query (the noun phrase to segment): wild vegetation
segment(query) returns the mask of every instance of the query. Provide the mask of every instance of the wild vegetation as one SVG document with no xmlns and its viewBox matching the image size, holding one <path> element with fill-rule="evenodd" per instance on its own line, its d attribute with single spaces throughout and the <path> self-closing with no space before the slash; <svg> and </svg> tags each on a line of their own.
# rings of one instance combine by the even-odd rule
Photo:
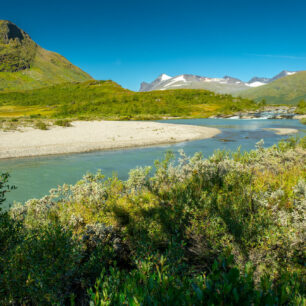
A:
<svg viewBox="0 0 306 306">
<path fill-rule="evenodd" d="M 304 100 L 302 100 L 298 103 L 296 111 L 297 114 L 306 115 L 306 101 Z"/>
<path fill-rule="evenodd" d="M 296 113 L 300 115 L 306 115 L 306 102 L 305 100 L 301 100 L 298 104 L 297 106 Z M 299 121 L 303 124 L 306 124 L 306 118 L 303 118 Z"/>
<path fill-rule="evenodd" d="M 0 213 L 0 304 L 40 304 L 143 305 L 238 305 L 305 305 L 305 211 L 306 180 L 305 162 L 306 138 L 285 140 L 270 148 L 263 148 L 263 142 L 257 143 L 257 149 L 249 152 L 231 152 L 218 151 L 206 160 L 198 153 L 189 158 L 182 151 L 177 160 L 170 151 L 162 161 L 156 161 L 154 169 L 148 167 L 131 169 L 128 180 L 122 181 L 115 177 L 105 179 L 99 171 L 96 175 L 88 174 L 75 185 L 63 185 L 43 198 L 30 200 L 23 205 L 15 204 L 9 211 Z M 8 191 L 7 176 L 4 177 L 0 190 Z M 6 194 L 0 192 L 0 203 Z"/>
<path fill-rule="evenodd" d="M 143 92 L 135 92 L 124 89 L 116 83 L 111 81 L 89 81 L 80 83 L 67 83 L 39 89 L 14 92 L 6 92 L 0 93 L 0 116 L 5 117 L 6 112 L 11 117 L 14 113 L 19 116 L 23 113 L 19 108 L 26 111 L 28 107 L 36 114 L 40 114 L 44 117 L 62 118 L 85 119 L 101 118 L 106 119 L 157 119 L 167 117 L 184 117 L 201 118 L 221 114 L 230 114 L 238 111 L 255 109 L 259 107 L 259 104 L 247 99 L 235 98 L 229 95 L 222 95 L 204 90 L 191 90 L 187 89 L 163 91 Z M 40 113 L 38 109 L 42 110 Z"/>
</svg>

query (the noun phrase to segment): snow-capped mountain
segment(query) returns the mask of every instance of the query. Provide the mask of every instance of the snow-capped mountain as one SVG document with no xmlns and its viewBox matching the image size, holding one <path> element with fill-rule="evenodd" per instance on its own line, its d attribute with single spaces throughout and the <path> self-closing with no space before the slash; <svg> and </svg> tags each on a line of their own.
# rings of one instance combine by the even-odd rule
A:
<svg viewBox="0 0 306 306">
<path fill-rule="evenodd" d="M 278 79 L 296 73 L 292 71 L 283 71 L 272 78 L 254 77 L 247 82 L 244 82 L 239 79 L 229 76 L 225 76 L 222 78 L 211 78 L 199 76 L 197 75 L 185 74 L 172 77 L 165 74 L 161 74 L 157 79 L 150 83 L 142 82 L 141 86 L 139 91 L 144 92 L 144 91 L 161 90 L 174 89 L 178 88 L 193 89 L 205 89 L 220 93 L 232 93 L 245 90 L 251 87 L 257 87 L 265 85 Z"/>
<path fill-rule="evenodd" d="M 274 81 L 283 77 L 289 76 L 294 74 L 297 72 L 295 71 L 287 71 L 285 70 L 281 72 L 277 75 L 270 79 L 270 82 Z"/>
<path fill-rule="evenodd" d="M 248 82 L 246 84 L 251 87 L 256 87 L 267 84 L 283 77 L 284 77 L 295 74 L 297 72 L 293 71 L 288 71 L 284 70 L 275 76 L 271 78 L 259 77 L 254 77 Z"/>
<path fill-rule="evenodd" d="M 155 87 L 157 87 L 164 82 L 172 78 L 172 77 L 169 76 L 165 74 L 161 74 L 160 76 L 156 78 L 153 82 L 149 83 L 143 82 L 141 84 L 140 90 L 141 92 L 154 90 Z"/>
<path fill-rule="evenodd" d="M 163 90 L 180 88 L 191 89 L 206 89 L 218 92 L 231 92 L 242 89 L 246 86 L 241 80 L 227 76 L 223 78 L 211 78 L 194 75 L 188 74 L 179 75 L 174 77 L 169 76 L 165 74 L 163 74 L 153 81 L 154 82 L 148 83 L 144 82 L 142 83 L 139 91 L 144 92 L 142 91 Z"/>
</svg>

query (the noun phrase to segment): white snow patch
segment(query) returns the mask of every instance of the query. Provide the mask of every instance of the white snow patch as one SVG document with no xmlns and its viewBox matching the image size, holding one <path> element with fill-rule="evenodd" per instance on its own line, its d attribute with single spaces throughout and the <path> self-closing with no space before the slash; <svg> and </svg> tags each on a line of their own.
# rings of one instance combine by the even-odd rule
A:
<svg viewBox="0 0 306 306">
<path fill-rule="evenodd" d="M 246 83 L 247 86 L 252 87 L 258 87 L 264 85 L 266 85 L 266 83 L 261 82 L 257 81 L 256 82 L 248 83 Z"/>
<path fill-rule="evenodd" d="M 180 76 L 172 78 L 172 80 L 168 83 L 163 86 L 166 87 L 170 86 L 175 83 L 180 82 L 185 82 L 183 83 L 187 82 L 183 75 Z"/>
<path fill-rule="evenodd" d="M 287 75 L 292 75 L 296 73 L 297 72 L 291 72 L 287 71 L 286 74 Z"/>
<path fill-rule="evenodd" d="M 170 79 L 173 78 L 165 74 L 163 74 L 160 76 L 160 80 L 163 81 L 165 81 Z"/>
<path fill-rule="evenodd" d="M 173 78 L 173 80 L 186 82 L 186 80 L 184 76 L 182 75 L 180 76 L 176 76 L 178 77 Z"/>
<path fill-rule="evenodd" d="M 200 79 L 202 80 L 200 81 L 207 82 L 211 82 L 211 79 L 206 77 L 204 77 Z"/>
<path fill-rule="evenodd" d="M 207 82 L 219 82 L 219 83 L 223 82 L 227 83 L 226 79 L 218 78 L 206 78 L 202 81 Z"/>
</svg>

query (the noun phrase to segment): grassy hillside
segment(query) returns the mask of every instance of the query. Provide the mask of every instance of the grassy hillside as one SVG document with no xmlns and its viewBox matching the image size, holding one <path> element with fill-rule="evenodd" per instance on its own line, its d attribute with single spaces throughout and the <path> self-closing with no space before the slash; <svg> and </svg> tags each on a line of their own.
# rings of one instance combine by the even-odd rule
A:
<svg viewBox="0 0 306 306">
<path fill-rule="evenodd" d="M 293 139 L 265 150 L 259 142 L 258 149 L 244 153 L 238 151 L 232 154 L 225 152 L 217 152 L 207 160 L 198 153 L 190 159 L 182 153 L 177 164 L 169 153 L 164 161 L 156 161 L 154 170 L 149 167 L 131 170 L 127 182 L 114 177 L 106 180 L 101 173 L 87 175 L 74 186 L 65 185 L 52 190 L 45 198 L 29 200 L 25 205 L 17 204 L 7 213 L 0 212 L 0 299 L 4 305 L 232 305 L 305 305 L 305 196 L 306 192 L 305 175 L 305 138 L 297 142 Z M 0 174 L 0 205 L 8 189 L 7 176 Z"/>
<path fill-rule="evenodd" d="M 39 89 L 15 92 L 6 92 L 0 93 L 0 116 L 6 117 L 6 114 L 10 116 L 16 115 L 21 116 L 23 107 L 32 107 L 33 111 L 37 108 L 44 108 L 48 115 L 55 117 L 77 118 L 81 117 L 94 118 L 119 119 L 150 119 L 166 117 L 206 117 L 218 114 L 229 114 L 240 110 L 253 109 L 257 107 L 257 104 L 249 100 L 240 98 L 234 98 L 229 95 L 222 95 L 204 90 L 191 90 L 186 89 L 178 90 L 143 92 L 134 92 L 124 89 L 116 83 L 111 81 L 89 81 L 80 83 L 67 83 Z"/>
<path fill-rule="evenodd" d="M 306 71 L 302 71 L 290 76 L 284 77 L 266 85 L 255 88 L 252 88 L 245 91 L 238 93 L 243 97 L 249 98 L 258 101 L 265 99 L 268 104 L 285 104 L 296 105 L 300 101 L 306 98 Z"/>
<path fill-rule="evenodd" d="M 56 53 L 44 49 L 37 45 L 30 37 L 30 36 L 13 24 L 7 21 L 0 20 L 0 91 L 9 90 L 20 90 L 36 88 L 64 82 L 79 81 L 85 81 L 92 78 L 79 68 L 75 66 L 62 56 Z"/>
</svg>

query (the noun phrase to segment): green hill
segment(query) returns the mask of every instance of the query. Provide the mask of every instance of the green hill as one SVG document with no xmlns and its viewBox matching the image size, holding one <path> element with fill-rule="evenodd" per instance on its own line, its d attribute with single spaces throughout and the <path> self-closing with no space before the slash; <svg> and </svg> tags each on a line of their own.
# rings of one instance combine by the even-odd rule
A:
<svg viewBox="0 0 306 306">
<path fill-rule="evenodd" d="M 30 89 L 37 88 L 59 83 L 77 81 L 84 81 L 92 79 L 88 74 L 72 64 L 62 56 L 56 53 L 44 49 L 39 46 L 31 39 L 29 35 L 12 23 L 4 20 L 0 20 L 0 90 L 11 90 Z"/>
<path fill-rule="evenodd" d="M 82 117 L 91 118 L 120 119 L 154 119 L 168 117 L 206 117 L 218 114 L 230 114 L 237 111 L 256 108 L 258 105 L 250 100 L 241 98 L 235 98 L 229 95 L 223 95 L 204 90 L 181 89 L 164 91 L 140 92 L 135 92 L 124 89 L 119 85 L 112 81 L 91 81 L 76 83 L 65 83 L 39 89 L 14 92 L 4 92 L 0 93 L 0 117 L 29 115 L 28 110 L 32 110 L 37 115 L 36 107 L 41 114 L 55 117 L 76 118 Z"/>
<path fill-rule="evenodd" d="M 284 77 L 277 80 L 266 85 L 254 88 L 249 89 L 245 91 L 238 93 L 243 97 L 249 98 L 258 101 L 265 99 L 268 104 L 290 104 L 295 105 L 300 101 L 306 98 L 306 71 L 301 71 L 296 74 Z"/>
</svg>

